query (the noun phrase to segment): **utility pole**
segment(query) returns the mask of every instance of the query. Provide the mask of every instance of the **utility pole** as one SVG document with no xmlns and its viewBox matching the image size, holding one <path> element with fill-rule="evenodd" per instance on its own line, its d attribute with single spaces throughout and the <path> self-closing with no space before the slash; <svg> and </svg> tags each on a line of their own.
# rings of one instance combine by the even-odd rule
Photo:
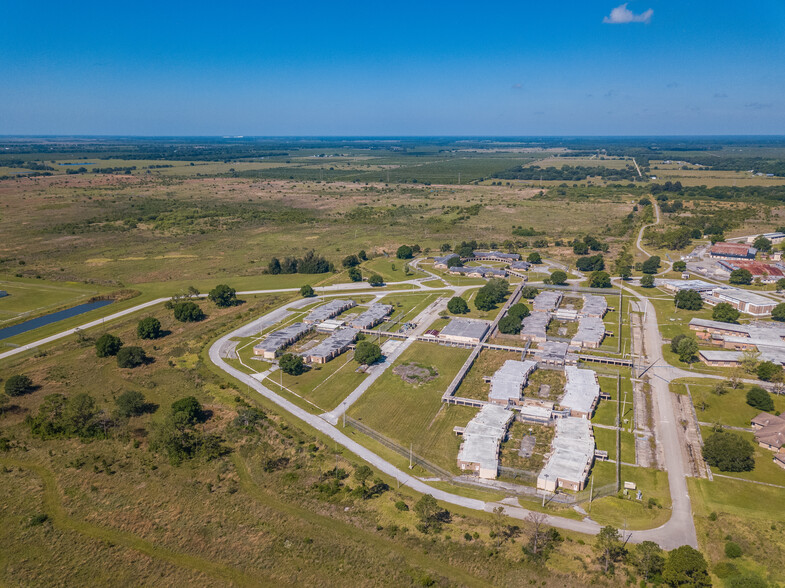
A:
<svg viewBox="0 0 785 588">
<path fill-rule="evenodd" d="M 590 481 L 590 493 L 589 508 L 589 512 L 591 512 L 591 507 L 593 500 L 593 472 Z"/>
<path fill-rule="evenodd" d="M 346 424 L 346 405 L 345 401 L 342 403 L 343 409 L 342 415 L 343 419 L 343 428 L 345 428 Z"/>
<path fill-rule="evenodd" d="M 412 443 L 410 443 L 410 459 L 409 468 L 410 470 L 413 469 L 413 460 L 412 447 Z"/>
</svg>

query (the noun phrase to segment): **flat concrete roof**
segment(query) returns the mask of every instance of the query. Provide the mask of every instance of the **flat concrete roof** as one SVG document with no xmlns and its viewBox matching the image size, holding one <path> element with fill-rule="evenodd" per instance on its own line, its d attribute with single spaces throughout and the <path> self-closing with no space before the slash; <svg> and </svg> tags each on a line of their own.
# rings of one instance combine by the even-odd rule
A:
<svg viewBox="0 0 785 588">
<path fill-rule="evenodd" d="M 588 295 L 589 294 L 583 296 L 584 305 L 579 314 L 598 316 L 600 317 L 604 316 L 608 308 L 606 299 L 602 296 Z"/>
<path fill-rule="evenodd" d="M 529 361 L 507 360 L 498 371 L 497 370 L 491 378 L 491 383 L 488 397 L 490 401 L 506 402 L 518 400 L 522 397 L 522 391 L 528 380 L 529 375 L 536 369 L 537 365 L 534 361 Z"/>
<path fill-rule="evenodd" d="M 355 304 L 354 300 L 344 299 L 336 299 L 316 308 L 310 312 L 304 320 L 306 322 L 320 322 L 334 317 L 343 311 L 354 306 Z"/>
<path fill-rule="evenodd" d="M 552 445 L 553 452 L 538 476 L 539 479 L 546 479 L 551 481 L 562 480 L 578 483 L 583 483 L 593 462 L 595 445 L 590 421 L 586 419 L 571 417 L 556 420 L 556 430 Z"/>
<path fill-rule="evenodd" d="M 722 350 L 699 350 L 699 354 L 707 360 L 710 361 L 739 361 L 743 353 L 739 351 Z"/>
<path fill-rule="evenodd" d="M 453 318 L 440 332 L 440 337 L 455 337 L 475 339 L 481 339 L 489 329 L 490 323 L 477 319 Z"/>
<path fill-rule="evenodd" d="M 479 463 L 482 469 L 498 469 L 498 453 L 501 442 L 505 436 L 509 423 L 514 417 L 514 413 L 499 405 L 489 404 L 482 407 L 466 426 L 463 433 L 463 440 L 458 453 L 458 460 L 469 463 Z"/>
<path fill-rule="evenodd" d="M 254 346 L 254 350 L 270 352 L 275 352 L 297 339 L 312 329 L 312 326 L 301 322 L 297 322 L 283 328 L 268 334 L 263 341 Z"/>
<path fill-rule="evenodd" d="M 562 293 L 560 292 L 549 290 L 545 290 L 541 292 L 534 298 L 533 303 L 534 310 L 539 311 L 553 311 L 559 304 L 562 298 Z"/>
<path fill-rule="evenodd" d="M 543 344 L 539 357 L 541 361 L 552 362 L 556 362 L 560 363 L 564 361 L 569 349 L 569 344 L 565 342 L 553 341 L 548 341 Z"/>
<path fill-rule="evenodd" d="M 473 254 L 475 258 L 497 258 L 510 261 L 515 261 L 520 260 L 520 255 L 516 253 L 505 253 L 498 251 L 474 251 Z"/>
<path fill-rule="evenodd" d="M 599 397 L 600 389 L 597 380 L 596 374 L 593 370 L 583 369 L 568 365 L 565 369 L 566 380 L 565 393 L 560 403 L 561 406 L 579 412 L 589 414 L 591 413 Z"/>
<path fill-rule="evenodd" d="M 521 334 L 533 336 L 546 337 L 546 330 L 551 318 L 550 314 L 546 312 L 534 312 L 522 320 L 522 325 Z"/>
<path fill-rule="evenodd" d="M 602 319 L 598 317 L 588 316 L 580 317 L 578 329 L 572 340 L 573 343 L 592 343 L 599 344 L 603 339 L 606 332 L 605 325 Z"/>
<path fill-rule="evenodd" d="M 750 291 L 734 288 L 717 288 L 714 292 L 714 296 L 721 299 L 725 298 L 731 300 L 738 301 L 759 306 L 776 305 L 778 302 Z"/>
<path fill-rule="evenodd" d="M 385 317 L 393 312 L 393 306 L 379 303 L 372 303 L 366 311 L 351 320 L 350 325 L 356 328 L 369 328 L 381 322 Z"/>
<path fill-rule="evenodd" d="M 358 333 L 357 329 L 351 328 L 343 328 L 336 331 L 326 339 L 314 347 L 300 354 L 309 357 L 320 357 L 324 358 L 332 356 L 336 352 L 342 350 L 354 341 Z"/>
<path fill-rule="evenodd" d="M 678 291 L 687 290 L 693 290 L 698 292 L 709 291 L 713 290 L 718 287 L 717 284 L 712 284 L 698 279 L 694 280 L 656 279 L 657 284 L 660 284 L 668 286 Z"/>
</svg>

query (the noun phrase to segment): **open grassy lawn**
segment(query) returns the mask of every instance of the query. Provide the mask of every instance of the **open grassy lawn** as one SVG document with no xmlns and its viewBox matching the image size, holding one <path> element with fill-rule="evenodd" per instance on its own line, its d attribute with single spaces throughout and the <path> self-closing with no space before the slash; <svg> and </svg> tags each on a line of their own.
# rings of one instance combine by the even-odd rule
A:
<svg viewBox="0 0 785 588">
<path fill-rule="evenodd" d="M 634 434 L 627 431 L 621 431 L 621 460 L 623 463 L 634 464 L 636 463 L 635 448 Z"/>
<path fill-rule="evenodd" d="M 417 316 L 422 311 L 441 296 L 446 296 L 450 292 L 433 292 L 429 293 L 395 294 L 388 295 L 382 298 L 379 302 L 393 306 L 393 311 L 388 320 L 376 328 L 382 330 L 397 330 L 403 323 L 414 320 Z"/>
<path fill-rule="evenodd" d="M 785 487 L 785 469 L 781 468 L 773 462 L 773 453 L 769 450 L 756 445 L 753 433 L 737 431 L 731 432 L 741 436 L 750 442 L 754 446 L 755 450 L 753 456 L 755 463 L 754 470 L 746 472 L 722 472 L 713 466 L 711 471 L 715 474 L 719 474 L 742 480 L 748 480 L 781 486 Z M 711 428 L 703 426 L 701 429 L 701 433 L 705 441 L 712 433 Z M 779 490 L 785 494 L 785 488 Z"/>
<path fill-rule="evenodd" d="M 599 523 L 612 525 L 618 528 L 639 529 L 654 528 L 666 522 L 671 516 L 671 501 L 669 491 L 667 473 L 656 469 L 622 466 L 621 471 L 622 489 L 625 481 L 635 482 L 638 489 L 642 491 L 642 501 L 637 501 L 637 491 L 629 490 L 627 495 L 616 495 L 600 498 L 594 501 L 591 506 L 590 516 Z M 650 508 L 649 499 L 654 500 Z M 594 484 L 599 484 L 596 478 Z"/>
<path fill-rule="evenodd" d="M 401 356 L 392 367 L 387 370 L 349 410 L 349 415 L 407 448 L 411 442 L 414 451 L 427 459 L 438 459 L 438 465 L 447 468 L 453 467 L 459 443 L 452 432 L 450 424 L 466 424 L 477 410 L 455 411 L 451 409 L 460 407 L 442 407 L 441 396 L 470 353 L 471 350 L 414 342 Z M 394 366 L 411 363 L 433 368 L 439 373 L 434 379 L 419 385 L 408 384 L 393 372 Z"/>
<path fill-rule="evenodd" d="M 467 398 L 472 398 L 482 400 L 488 400 L 488 395 L 490 388 L 490 384 L 484 382 L 483 377 L 490 377 L 508 360 L 520 360 L 520 353 L 488 349 L 484 349 L 480 353 L 457 390 L 456 395 Z"/>
<path fill-rule="evenodd" d="M 91 296 L 110 291 L 105 287 L 95 286 L 72 282 L 57 282 L 24 278 L 11 278 L 5 277 L 0 280 L 0 290 L 6 291 L 9 295 L 0 298 L 0 328 L 15 322 L 86 302 Z"/>
<path fill-rule="evenodd" d="M 615 460 L 616 458 L 616 430 L 600 428 L 601 427 L 594 427 L 594 433 L 596 448 L 599 450 L 604 450 L 608 452 L 608 459 Z"/>
<path fill-rule="evenodd" d="M 658 322 L 663 338 L 668 339 L 673 338 L 676 334 L 694 335 L 694 332 L 690 331 L 689 326 L 690 319 L 697 318 L 712 320 L 712 307 L 704 306 L 703 310 L 693 311 L 675 308 L 673 295 L 657 289 L 648 291 L 649 299 L 656 311 Z"/>
<path fill-rule="evenodd" d="M 597 423 L 602 425 L 615 426 L 617 419 L 617 402 L 613 400 L 608 400 L 602 399 L 599 403 L 591 420 L 593 423 Z"/>
<path fill-rule="evenodd" d="M 687 381 L 699 421 L 714 424 L 729 426 L 750 428 L 750 420 L 762 412 L 746 403 L 746 395 L 751 385 L 746 385 L 742 388 L 734 390 L 726 387 L 727 392 L 720 396 L 712 392 L 713 385 L 693 383 Z M 771 394 L 776 411 L 785 412 L 785 397 L 775 394 Z"/>
<path fill-rule="evenodd" d="M 461 295 L 467 302 L 469 308 L 469 312 L 461 316 L 465 318 L 470 318 L 491 321 L 495 319 L 501 310 L 501 309 L 505 302 L 498 303 L 493 309 L 487 311 L 483 311 L 476 308 L 474 301 L 474 299 L 480 289 L 471 289 L 473 290 L 468 290 Z"/>
<path fill-rule="evenodd" d="M 383 278 L 385 282 L 396 282 L 423 277 L 427 274 L 409 266 L 409 274 L 406 273 L 406 267 L 410 265 L 411 260 L 403 260 L 392 257 L 377 257 L 361 264 L 361 269 L 365 277 L 373 273 L 377 273 Z"/>
</svg>

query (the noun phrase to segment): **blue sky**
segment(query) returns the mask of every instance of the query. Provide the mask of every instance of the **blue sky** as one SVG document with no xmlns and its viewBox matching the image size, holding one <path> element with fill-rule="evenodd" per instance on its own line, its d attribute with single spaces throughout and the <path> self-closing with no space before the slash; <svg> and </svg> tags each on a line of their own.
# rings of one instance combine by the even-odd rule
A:
<svg viewBox="0 0 785 588">
<path fill-rule="evenodd" d="M 785 134 L 785 2 L 774 0 L 755 3 L 659 0 L 629 2 L 590 0 L 575 2 L 386 2 L 145 2 L 2 2 L 0 17 L 0 134 L 264 135 L 496 135 Z"/>
</svg>

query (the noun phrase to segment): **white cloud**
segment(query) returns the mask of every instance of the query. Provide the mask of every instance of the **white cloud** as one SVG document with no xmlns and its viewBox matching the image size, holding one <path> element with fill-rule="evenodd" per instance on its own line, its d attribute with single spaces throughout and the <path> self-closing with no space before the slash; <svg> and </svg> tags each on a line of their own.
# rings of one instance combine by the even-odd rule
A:
<svg viewBox="0 0 785 588">
<path fill-rule="evenodd" d="M 610 15 L 603 18 L 603 23 L 611 24 L 644 23 L 649 23 L 653 14 L 653 9 L 649 9 L 637 15 L 627 8 L 627 3 L 624 3 L 611 10 Z"/>
</svg>

